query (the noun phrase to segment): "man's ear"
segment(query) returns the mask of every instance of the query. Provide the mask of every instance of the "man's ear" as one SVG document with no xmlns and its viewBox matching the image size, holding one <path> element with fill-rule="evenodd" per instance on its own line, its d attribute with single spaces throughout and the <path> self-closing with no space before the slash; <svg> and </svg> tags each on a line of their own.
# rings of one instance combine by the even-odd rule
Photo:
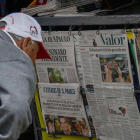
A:
<svg viewBox="0 0 140 140">
<path fill-rule="evenodd" d="M 21 49 L 23 50 L 27 49 L 27 48 L 29 45 L 31 41 L 31 39 L 32 38 L 28 37 L 24 39 L 22 43 Z"/>
</svg>

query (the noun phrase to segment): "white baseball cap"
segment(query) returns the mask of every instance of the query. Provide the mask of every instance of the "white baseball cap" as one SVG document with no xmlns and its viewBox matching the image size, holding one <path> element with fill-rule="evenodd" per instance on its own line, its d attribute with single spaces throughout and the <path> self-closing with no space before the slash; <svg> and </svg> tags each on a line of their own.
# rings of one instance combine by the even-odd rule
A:
<svg viewBox="0 0 140 140">
<path fill-rule="evenodd" d="M 40 50 L 37 56 L 37 59 L 43 59 L 48 58 L 46 59 L 51 59 L 50 55 L 49 54 L 43 45 L 43 43 L 41 42 L 43 42 L 41 34 L 41 28 L 37 21 L 32 17 L 23 13 L 13 13 L 11 14 L 10 14 L 1 19 L 0 22 L 3 21 L 4 21 L 8 24 L 2 29 L 7 32 L 12 33 L 16 35 L 18 35 L 25 38 L 28 37 L 30 37 L 32 40 L 40 42 L 40 46 L 41 46 Z"/>
</svg>

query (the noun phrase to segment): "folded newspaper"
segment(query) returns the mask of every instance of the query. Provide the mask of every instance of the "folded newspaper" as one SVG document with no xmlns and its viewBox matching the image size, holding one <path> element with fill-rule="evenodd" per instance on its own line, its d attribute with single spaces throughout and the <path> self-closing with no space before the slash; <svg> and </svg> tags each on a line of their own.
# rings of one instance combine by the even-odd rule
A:
<svg viewBox="0 0 140 140">
<path fill-rule="evenodd" d="M 57 9 L 61 8 L 59 4 L 56 5 L 55 1 L 53 0 L 48 3 L 44 5 L 41 5 L 29 8 L 23 8 L 20 10 L 26 14 L 31 15 L 31 16 L 41 12 L 42 12 L 46 11 L 45 12 L 49 11 L 53 11 Z"/>
<path fill-rule="evenodd" d="M 39 94 L 42 110 L 43 115 L 47 133 L 53 134 L 66 135 L 82 136 L 89 137 L 91 136 L 91 132 L 83 102 L 82 98 L 81 97 L 79 86 L 79 80 L 77 74 L 75 62 L 73 37 L 69 36 L 67 32 L 63 33 L 50 33 L 52 34 L 45 32 L 42 33 L 43 39 L 43 43 L 46 48 L 50 54 L 52 58 L 52 60 L 43 59 L 41 60 L 37 60 L 36 63 L 36 68 L 38 76 L 39 82 L 38 86 L 39 88 Z"/>
<path fill-rule="evenodd" d="M 73 37 L 68 35 L 68 32 L 62 33 L 51 33 L 51 34 L 43 32 L 42 34 L 43 38 L 43 43 L 50 55 L 52 59 L 51 60 L 45 59 L 40 60 L 36 60 L 36 66 L 38 77 L 40 83 L 61 83 L 59 84 L 68 83 L 79 83 L 79 80 L 77 75 L 77 71 L 75 66 L 75 62 L 74 49 Z"/>
<path fill-rule="evenodd" d="M 52 16 L 56 14 L 63 13 L 61 14 L 66 14 L 68 12 L 69 15 L 70 11 L 73 15 L 73 12 L 79 12 L 77 13 L 85 12 L 89 12 L 95 10 L 100 9 L 101 4 L 101 0 L 69 0 L 65 1 L 61 0 L 53 0 L 48 2 L 44 5 L 42 5 L 29 8 L 22 8 L 21 11 L 29 15 L 34 15 L 38 14 L 36 15 L 41 16 L 47 15 Z"/>
<path fill-rule="evenodd" d="M 74 36 L 69 36 L 67 32 L 51 33 L 43 32 L 43 41 L 46 48 L 52 57 L 52 60 L 48 60 L 44 59 L 35 61 L 39 80 L 39 93 L 43 114 L 46 125 L 47 133 L 54 134 L 85 136 L 89 137 L 90 136 L 96 132 L 97 139 L 106 140 L 116 140 L 135 139 L 139 139 L 140 123 L 140 119 L 138 107 L 134 95 L 134 88 L 131 64 L 130 59 L 129 49 L 131 49 L 130 39 L 126 34 L 122 34 L 120 30 L 108 30 L 99 32 L 93 31 L 83 31 L 80 36 L 76 34 L 78 32 L 72 32 Z M 136 41 L 134 46 L 135 56 L 138 56 L 137 51 L 139 43 L 139 34 L 136 34 Z M 83 100 L 82 102 L 79 90 L 80 84 L 85 90 L 85 94 L 82 96 Z M 138 66 L 139 61 L 137 57 L 136 61 Z"/>
<path fill-rule="evenodd" d="M 129 53 L 127 36 L 126 34 L 122 34 L 121 31 L 116 31 L 111 30 L 113 31 L 101 31 L 99 35 L 95 34 L 97 33 L 96 31 L 88 32 L 88 34 L 85 34 L 82 32 L 83 35 L 80 36 L 80 42 L 79 40 L 81 58 L 83 69 L 84 78 L 84 82 L 85 88 L 87 84 L 88 85 L 92 84 L 96 87 L 102 88 L 105 87 L 114 87 L 119 88 L 119 87 L 123 88 L 132 87 L 133 89 L 133 81 L 131 68 L 130 59 Z"/>
<path fill-rule="evenodd" d="M 53 15 L 61 13 L 66 13 L 64 14 L 71 13 L 77 13 L 77 7 L 75 6 L 71 6 L 73 7 L 63 8 L 58 10 L 45 12 L 39 13 L 38 12 L 38 16 L 51 15 Z"/>
<path fill-rule="evenodd" d="M 128 39 L 126 34 L 122 34 L 120 30 L 113 30 L 107 31 L 100 31 L 99 34 L 95 31 L 83 31 L 80 37 L 74 34 L 76 57 L 76 61 L 78 70 L 78 75 L 80 75 L 80 81 L 85 88 L 86 92 L 86 96 L 89 108 L 92 118 L 97 138 L 104 140 L 116 140 L 135 139 L 139 139 L 139 133 L 137 133 L 140 129 L 140 118 L 137 103 L 134 96 L 134 92 L 133 88 L 134 88 L 131 68 L 129 52 L 128 43 L 129 39 Z M 79 39 L 79 44 L 77 43 Z"/>
<path fill-rule="evenodd" d="M 66 135 L 83 136 L 90 137 L 91 135 L 88 122 L 87 119 L 83 103 L 83 101 L 77 100 L 78 101 L 70 100 L 64 100 L 52 99 L 48 99 L 40 98 L 41 102 L 42 109 L 43 113 L 44 120 L 46 124 L 47 133 L 54 134 Z"/>
<path fill-rule="evenodd" d="M 40 86 L 39 92 L 41 105 L 47 133 L 54 134 L 66 135 L 83 136 L 89 137 L 91 135 L 87 118 L 84 107 L 83 102 L 80 98 L 80 95 L 77 88 L 78 88 L 78 83 L 77 85 L 71 84 L 67 85 L 61 84 L 55 84 L 39 83 L 39 88 Z"/>
</svg>

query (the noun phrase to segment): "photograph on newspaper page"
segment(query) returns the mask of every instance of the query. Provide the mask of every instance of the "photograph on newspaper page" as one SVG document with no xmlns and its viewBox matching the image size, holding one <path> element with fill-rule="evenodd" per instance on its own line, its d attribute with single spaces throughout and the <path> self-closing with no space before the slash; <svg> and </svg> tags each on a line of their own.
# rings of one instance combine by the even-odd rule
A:
<svg viewBox="0 0 140 140">
<path fill-rule="evenodd" d="M 72 84 L 58 84 L 42 83 L 38 83 L 39 89 L 40 98 L 50 99 L 48 98 L 54 99 L 52 98 L 59 99 L 68 99 L 77 100 L 81 99 L 81 96 L 79 92 L 79 85 L 78 83 Z"/>
<path fill-rule="evenodd" d="M 41 99 L 42 113 L 43 111 L 44 120 L 46 124 L 46 127 L 47 133 L 57 134 L 64 135 L 68 135 L 83 136 L 87 137 L 91 136 L 91 133 L 84 107 L 83 102 L 84 101 L 78 100 L 77 101 L 71 100 L 52 99 L 48 99 L 40 98 Z"/>
<path fill-rule="evenodd" d="M 131 83 L 130 75 L 128 65 L 128 59 L 126 54 L 113 54 L 109 55 L 99 55 L 100 62 L 101 72 L 102 78 L 102 82 L 115 82 L 124 83 L 126 82 Z"/>
<path fill-rule="evenodd" d="M 110 87 L 123 87 L 121 86 L 129 87 L 129 86 L 133 87 L 133 83 L 132 76 L 130 61 L 128 46 L 127 35 L 123 34 L 119 31 L 118 32 L 113 30 L 109 31 L 105 30 L 107 31 L 100 31 L 100 32 L 99 36 L 94 30 L 93 32 L 87 31 L 83 32 L 79 39 L 81 56 L 82 60 L 84 84 L 84 86 L 93 84 L 95 88 Z"/>
<path fill-rule="evenodd" d="M 43 44 L 46 48 L 52 59 L 51 60 L 47 59 L 40 59 L 36 60 L 36 66 L 38 78 L 40 83 L 57 83 L 61 84 L 66 83 L 79 83 L 79 82 L 76 69 L 74 51 L 74 46 L 73 37 L 68 35 L 68 33 L 67 32 L 55 33 L 57 32 L 53 33 L 53 32 L 50 34 L 46 32 L 42 32 L 43 42 Z"/>
</svg>

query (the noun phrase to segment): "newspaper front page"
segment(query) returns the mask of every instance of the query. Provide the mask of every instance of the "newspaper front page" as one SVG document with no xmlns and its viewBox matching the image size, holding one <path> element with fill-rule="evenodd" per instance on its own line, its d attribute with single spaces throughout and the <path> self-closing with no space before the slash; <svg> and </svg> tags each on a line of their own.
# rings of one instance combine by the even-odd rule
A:
<svg viewBox="0 0 140 140">
<path fill-rule="evenodd" d="M 140 118 L 136 100 L 134 96 L 133 86 L 133 82 L 131 68 L 129 56 L 127 35 L 123 34 L 119 31 L 115 30 L 116 31 L 100 31 L 100 34 L 98 36 L 93 30 L 92 32 L 88 31 L 82 32 L 82 36 L 80 36 L 79 42 L 82 62 L 83 72 L 84 86 L 86 91 L 86 95 L 89 107 L 93 122 L 96 132 L 97 137 L 102 140 L 138 140 L 140 136 L 138 132 L 140 129 Z"/>
<path fill-rule="evenodd" d="M 43 59 L 41 60 L 37 60 L 36 62 L 36 66 L 39 82 L 38 86 L 39 88 L 39 94 L 44 121 L 46 126 L 47 133 L 59 135 L 66 135 L 81 136 L 90 137 L 91 135 L 91 131 L 88 122 L 84 106 L 83 101 L 81 98 L 79 86 L 79 80 L 77 74 L 76 66 L 75 62 L 74 47 L 73 37 L 69 36 L 67 32 L 55 33 L 53 33 L 49 34 L 44 32 L 42 33 L 43 39 L 43 43 L 52 58 L 52 60 Z"/>
<path fill-rule="evenodd" d="M 88 85 L 92 84 L 96 87 L 101 87 L 99 88 L 106 87 L 123 87 L 121 86 L 129 87 L 133 87 L 133 84 L 132 75 L 130 62 L 128 50 L 128 45 L 127 38 L 126 34 L 124 34 L 108 31 L 109 32 L 103 31 L 98 35 L 93 30 L 92 34 L 90 31 L 88 34 L 83 34 L 80 38 L 80 48 L 82 61 L 84 78 L 84 82 L 85 88 L 87 84 Z"/>
<path fill-rule="evenodd" d="M 69 34 L 65 32 L 63 33 L 51 33 L 51 34 L 44 32 L 42 32 L 43 40 L 43 44 L 46 48 L 52 58 L 51 60 L 45 59 L 40 60 L 36 60 L 36 66 L 38 77 L 40 83 L 61 83 L 59 84 L 68 83 L 79 83 L 76 70 L 74 52 L 74 48 L 73 37 L 68 35 Z"/>
<path fill-rule="evenodd" d="M 68 135 L 81 136 L 90 137 L 91 135 L 87 118 L 82 100 L 72 100 L 64 99 L 66 100 L 58 99 L 51 99 L 47 98 L 47 94 L 45 99 L 42 95 L 40 95 L 40 98 L 44 120 L 46 124 L 46 129 L 47 133 L 53 134 Z M 41 91 L 39 94 L 42 94 Z"/>
</svg>

